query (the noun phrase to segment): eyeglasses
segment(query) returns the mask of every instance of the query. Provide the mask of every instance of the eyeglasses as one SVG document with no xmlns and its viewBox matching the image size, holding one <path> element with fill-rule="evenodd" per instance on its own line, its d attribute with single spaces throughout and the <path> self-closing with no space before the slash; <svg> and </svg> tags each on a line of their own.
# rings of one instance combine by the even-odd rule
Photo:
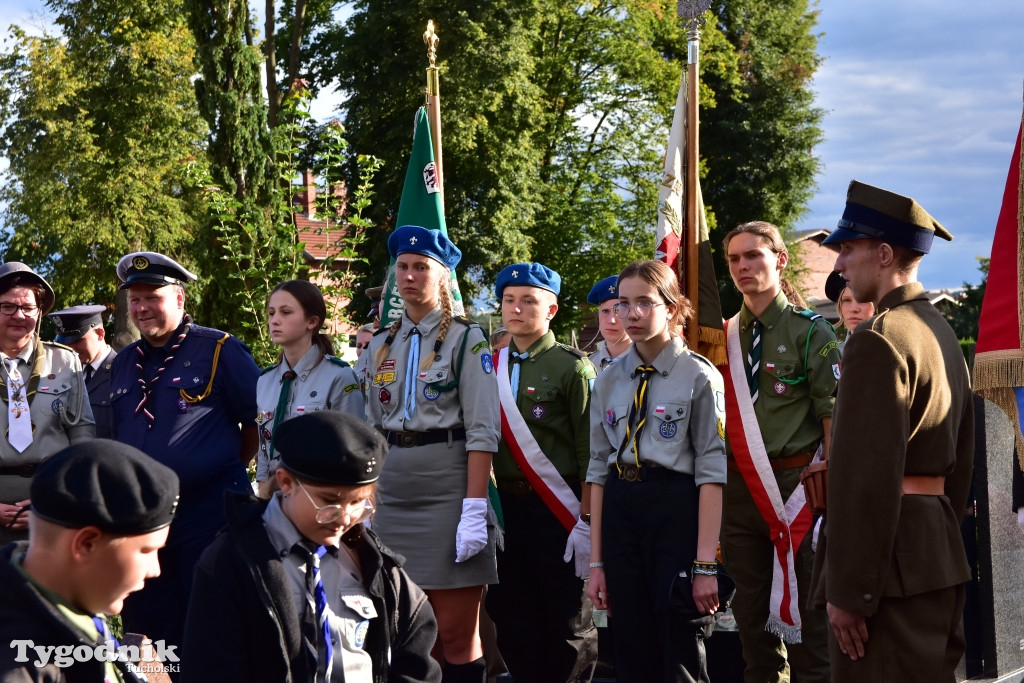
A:
<svg viewBox="0 0 1024 683">
<path fill-rule="evenodd" d="M 0 302 L 0 314 L 11 316 L 13 316 L 19 309 L 27 319 L 35 316 L 40 308 L 35 305 L 20 305 L 10 302 Z"/>
<path fill-rule="evenodd" d="M 638 318 L 647 318 L 651 313 L 654 307 L 665 305 L 664 303 L 648 301 L 640 301 L 635 304 L 619 303 L 612 305 L 613 314 L 618 318 L 627 318 L 633 310 Z"/>
<path fill-rule="evenodd" d="M 310 502 L 316 509 L 315 518 L 318 524 L 331 524 L 348 515 L 350 524 L 354 525 L 372 516 L 376 510 L 368 498 L 346 506 L 337 504 L 320 506 L 316 503 L 300 481 L 296 479 L 296 482 L 306 495 Z"/>
</svg>

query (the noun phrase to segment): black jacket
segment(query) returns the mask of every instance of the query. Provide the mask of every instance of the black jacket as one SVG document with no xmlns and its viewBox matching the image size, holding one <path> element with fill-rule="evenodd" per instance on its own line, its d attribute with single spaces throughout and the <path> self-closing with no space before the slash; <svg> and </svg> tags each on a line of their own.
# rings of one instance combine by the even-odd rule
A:
<svg viewBox="0 0 1024 683">
<path fill-rule="evenodd" d="M 4 683 L 52 682 L 81 683 L 101 683 L 104 679 L 104 662 L 91 658 L 83 662 L 75 661 L 68 667 L 59 667 L 54 664 L 54 654 L 51 653 L 45 667 L 36 667 L 33 663 L 40 658 L 31 648 L 25 648 L 28 661 L 20 662 L 15 659 L 19 654 L 17 647 L 9 647 L 14 640 L 32 640 L 34 646 L 75 646 L 84 645 L 94 648 L 102 644 L 98 634 L 91 638 L 66 619 L 11 562 L 11 558 L 18 549 L 24 546 L 24 542 L 9 544 L 0 550 L 0 680 Z M 139 680 L 118 663 L 118 667 L 127 682 Z"/>
<path fill-rule="evenodd" d="M 303 682 L 312 680 L 311 664 L 302 647 L 300 617 L 293 604 L 286 573 L 261 520 L 268 502 L 229 491 L 226 495 L 227 529 L 203 553 L 195 572 L 181 655 L 181 683 L 192 681 Z M 364 647 L 373 661 L 373 683 L 440 682 L 440 668 L 430 655 L 438 631 L 433 612 L 423 591 L 408 578 L 395 555 L 360 525 L 347 534 L 342 541 L 355 550 L 363 570 L 364 582 L 379 617 L 371 620 Z"/>
</svg>

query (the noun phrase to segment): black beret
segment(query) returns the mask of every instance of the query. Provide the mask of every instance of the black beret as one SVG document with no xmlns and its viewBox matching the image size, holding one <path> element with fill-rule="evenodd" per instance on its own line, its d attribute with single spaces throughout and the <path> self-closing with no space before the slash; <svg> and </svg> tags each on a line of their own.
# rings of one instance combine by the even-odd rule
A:
<svg viewBox="0 0 1024 683">
<path fill-rule="evenodd" d="M 373 483 L 378 479 L 388 450 L 388 444 L 378 431 L 363 420 L 337 411 L 323 410 L 304 414 L 280 423 L 274 436 L 274 446 L 279 453 L 282 466 L 300 477 L 326 484 L 346 486 L 358 486 Z"/>
<path fill-rule="evenodd" d="M 107 533 L 126 536 L 144 534 L 163 528 L 170 524 L 178 506 L 179 480 L 175 472 L 134 447 L 112 440 L 98 438 L 68 446 L 46 460 L 38 467 L 31 486 L 31 508 L 33 513 L 43 519 L 70 528 L 94 526 Z"/>
<path fill-rule="evenodd" d="M 824 289 L 826 297 L 837 304 L 843 291 L 847 286 L 847 282 L 838 271 L 833 271 L 827 278 Z"/>
</svg>

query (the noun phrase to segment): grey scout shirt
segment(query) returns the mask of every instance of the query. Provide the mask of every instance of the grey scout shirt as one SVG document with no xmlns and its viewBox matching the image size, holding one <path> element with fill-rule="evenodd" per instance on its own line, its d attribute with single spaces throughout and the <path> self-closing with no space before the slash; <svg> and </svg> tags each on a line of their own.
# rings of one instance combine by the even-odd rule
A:
<svg viewBox="0 0 1024 683">
<path fill-rule="evenodd" d="M 320 349 L 314 344 L 293 368 L 297 375 L 292 382 L 284 421 L 305 413 L 321 410 L 332 410 L 344 412 L 362 418 L 365 413 L 358 380 L 353 369 L 322 355 Z M 257 382 L 257 421 L 259 437 L 256 481 L 265 481 L 272 475 L 277 457 L 276 451 L 271 458 L 269 451 L 276 411 L 283 383 L 283 374 L 290 369 L 287 362 L 283 360 L 263 371 Z"/>
<path fill-rule="evenodd" d="M 466 428 L 466 451 L 497 451 L 500 428 L 497 388 L 489 346 L 483 331 L 477 326 L 453 320 L 436 358 L 426 370 L 416 369 L 416 408 L 409 419 L 405 420 L 406 370 L 409 360 L 413 327 L 420 331 L 420 368 L 425 359 L 434 355 L 433 347 L 439 333 L 442 316 L 440 308 L 436 308 L 415 325 L 403 312 L 402 325 L 385 358 L 376 363 L 376 357 L 388 334 L 389 327 L 376 332 L 363 356 L 369 355 L 367 382 L 367 417 L 374 426 L 385 431 L 425 432 L 430 430 Z M 457 385 L 447 388 L 457 380 Z"/>
<path fill-rule="evenodd" d="M 694 475 L 696 484 L 715 483 L 725 484 L 726 464 L 724 433 L 725 406 L 723 377 L 704 357 L 689 351 L 679 336 L 674 336 L 651 364 L 657 371 L 648 382 L 647 419 L 639 440 L 640 460 L 676 471 Z M 632 347 L 597 377 L 591 398 L 590 423 L 591 460 L 587 474 L 587 482 L 604 485 L 625 435 L 627 418 L 640 378 L 637 367 L 645 364 Z M 628 445 L 623 454 L 623 464 L 635 463 L 633 450 Z"/>
</svg>

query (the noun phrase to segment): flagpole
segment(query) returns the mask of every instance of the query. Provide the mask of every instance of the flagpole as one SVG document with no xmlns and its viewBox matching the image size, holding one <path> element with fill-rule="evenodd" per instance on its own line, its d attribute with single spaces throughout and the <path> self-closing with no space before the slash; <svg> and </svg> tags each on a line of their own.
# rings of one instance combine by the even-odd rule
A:
<svg viewBox="0 0 1024 683">
<path fill-rule="evenodd" d="M 710 8 L 711 0 L 678 0 L 677 11 L 688 33 L 687 94 L 685 183 L 685 218 L 686 233 L 681 241 L 682 257 L 679 265 L 685 269 L 685 289 L 694 311 L 694 317 L 686 332 L 687 342 L 691 349 L 698 349 L 699 329 L 697 313 L 699 309 L 699 257 L 701 238 L 699 227 L 699 210 L 697 198 L 699 191 L 699 66 L 700 28 L 706 21 L 701 17 Z"/>
<path fill-rule="evenodd" d="M 436 66 L 436 52 L 439 39 L 435 32 L 433 21 L 428 19 L 427 28 L 423 35 L 423 40 L 427 47 L 427 56 L 429 65 L 426 70 L 427 83 L 425 92 L 426 98 L 426 106 L 431 133 L 438 183 L 441 199 L 443 206 L 444 188 L 442 154 L 440 105 L 439 86 L 439 70 Z"/>
</svg>

